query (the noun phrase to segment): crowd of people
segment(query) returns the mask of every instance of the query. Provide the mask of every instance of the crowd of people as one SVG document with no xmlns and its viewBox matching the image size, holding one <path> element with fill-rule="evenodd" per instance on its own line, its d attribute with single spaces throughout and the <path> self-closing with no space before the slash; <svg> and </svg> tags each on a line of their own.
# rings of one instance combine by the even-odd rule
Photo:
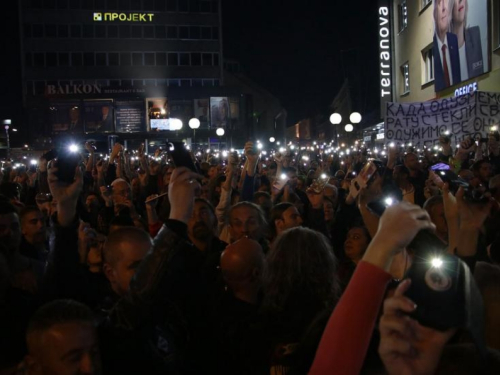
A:
<svg viewBox="0 0 500 375">
<path fill-rule="evenodd" d="M 0 374 L 332 374 L 498 374 L 500 368 L 500 136 L 492 131 L 487 140 L 466 139 L 455 148 L 444 134 L 436 147 L 419 150 L 407 145 L 387 145 L 383 153 L 358 145 L 333 147 L 319 144 L 290 145 L 274 150 L 248 141 L 242 152 L 190 152 L 194 168 L 174 164 L 171 154 L 160 149 L 150 156 L 143 149 L 127 150 L 117 142 L 108 157 L 100 157 L 88 142 L 69 182 L 61 178 L 60 167 L 66 156 L 62 151 L 57 159 L 44 153 L 35 167 L 12 161 L 4 161 L 0 189 L 0 321 L 1 361 Z M 438 250 L 465 263 L 483 300 L 479 327 L 455 326 L 444 330 L 427 326 L 413 314 L 419 307 L 405 294 L 418 280 L 404 278 L 410 268 L 424 257 L 414 244 L 415 235 L 431 231 L 443 246 Z M 460 176 L 461 188 L 439 176 L 441 171 L 450 171 Z M 381 217 L 369 204 L 391 199 Z M 452 287 L 463 305 L 467 303 L 460 285 Z M 368 176 L 366 165 L 371 157 L 378 159 Z"/>
</svg>

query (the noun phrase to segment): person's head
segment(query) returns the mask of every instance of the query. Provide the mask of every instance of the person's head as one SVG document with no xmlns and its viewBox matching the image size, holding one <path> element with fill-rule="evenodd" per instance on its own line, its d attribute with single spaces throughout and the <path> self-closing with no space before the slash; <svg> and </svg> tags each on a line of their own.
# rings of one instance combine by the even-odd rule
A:
<svg viewBox="0 0 500 375">
<path fill-rule="evenodd" d="M 88 212 L 93 212 L 98 210 L 100 206 L 100 204 L 99 197 L 94 193 L 92 193 L 87 196 L 85 203 L 86 208 Z"/>
<path fill-rule="evenodd" d="M 490 179 L 488 187 L 493 198 L 500 202 L 500 174 L 497 174 Z"/>
<path fill-rule="evenodd" d="M 4 201 L 0 201 L 0 243 L 4 245 L 6 252 L 5 256 L 9 258 L 18 250 L 21 240 L 21 234 L 20 223 L 17 211 L 15 207 L 11 204 Z"/>
<path fill-rule="evenodd" d="M 356 264 L 361 260 L 370 242 L 371 238 L 369 233 L 365 226 L 354 226 L 348 231 L 346 239 L 344 243 L 344 250 L 346 257 Z"/>
<path fill-rule="evenodd" d="M 473 174 L 474 172 L 475 177 L 479 179 L 481 183 L 486 184 L 488 184 L 489 180 L 492 176 L 493 172 L 492 167 L 489 161 L 483 159 L 478 161 L 473 164 L 472 168 Z"/>
<path fill-rule="evenodd" d="M 287 202 L 283 202 L 278 204 L 272 208 L 270 215 L 270 220 L 271 230 L 273 234 L 273 238 L 279 235 L 284 231 L 288 229 L 297 227 L 301 225 L 303 221 L 297 208 L 292 204 Z"/>
<path fill-rule="evenodd" d="M 474 174 L 471 170 L 467 169 L 463 169 L 459 171 L 458 176 L 465 180 L 465 181 L 470 183 L 474 178 Z"/>
<path fill-rule="evenodd" d="M 419 170 L 420 168 L 418 157 L 416 154 L 412 153 L 407 153 L 404 157 L 404 165 L 410 172 Z"/>
<path fill-rule="evenodd" d="M 35 312 L 30 321 L 27 330 L 26 337 L 28 352 L 25 361 L 29 374 L 40 375 L 70 375 L 101 374 L 101 364 L 97 335 L 92 311 L 86 305 L 70 300 L 55 300 L 43 306 Z"/>
<path fill-rule="evenodd" d="M 260 207 L 253 203 L 244 201 L 236 204 L 231 207 L 228 214 L 229 218 L 229 230 L 231 242 L 238 240 L 246 236 L 252 239 L 259 241 L 263 235 L 267 224 L 264 213 Z"/>
<path fill-rule="evenodd" d="M 140 196 L 141 187 L 140 183 L 140 179 L 137 177 L 136 177 L 131 180 L 131 188 L 133 196 L 137 197 Z"/>
<path fill-rule="evenodd" d="M 296 188 L 298 183 L 297 170 L 295 167 L 289 167 L 284 170 L 284 171 L 289 179 L 288 183 L 292 188 Z"/>
<path fill-rule="evenodd" d="M 112 193 L 113 201 L 117 202 L 121 202 L 124 200 L 131 200 L 131 188 L 130 186 L 125 180 L 121 179 L 117 179 L 112 182 L 111 187 L 112 185 Z"/>
<path fill-rule="evenodd" d="M 113 290 L 120 296 L 124 295 L 129 289 L 130 282 L 142 260 L 145 256 L 152 246 L 152 240 L 148 233 L 143 230 L 133 227 L 120 228 L 109 234 L 104 247 L 104 272 L 110 283 Z"/>
<path fill-rule="evenodd" d="M 2 183 L 0 186 L 0 194 L 4 196 L 10 200 L 11 201 L 19 201 L 20 199 L 21 190 L 22 188 L 20 184 L 13 182 L 5 182 L 7 183 Z"/>
<path fill-rule="evenodd" d="M 108 116 L 109 112 L 109 107 L 107 106 L 102 106 L 101 109 L 103 117 L 106 118 Z"/>
<path fill-rule="evenodd" d="M 464 29 L 467 24 L 468 2 L 468 0 L 453 0 L 452 10 L 451 29 L 452 33 L 455 28 L 463 25 Z"/>
<path fill-rule="evenodd" d="M 219 174 L 219 169 L 218 165 L 211 165 L 208 170 L 208 176 L 210 180 L 216 179 Z"/>
<path fill-rule="evenodd" d="M 74 122 L 79 121 L 80 112 L 79 107 L 75 106 L 70 109 L 69 114 L 71 122 Z"/>
<path fill-rule="evenodd" d="M 436 34 L 440 39 L 443 42 L 445 38 L 446 34 L 449 30 L 451 19 L 451 8 L 453 4 L 454 0 L 434 0 L 434 17 Z"/>
<path fill-rule="evenodd" d="M 43 214 L 37 207 L 32 206 L 23 208 L 20 212 L 21 231 L 23 236 L 27 242 L 33 245 L 43 245 L 46 239 L 46 231 L 45 218 Z"/>
<path fill-rule="evenodd" d="M 111 233 L 118 230 L 119 229 L 124 228 L 135 227 L 135 223 L 130 215 L 122 211 L 123 212 L 116 216 L 110 221 L 109 228 L 109 233 Z"/>
<path fill-rule="evenodd" d="M 214 208 L 211 203 L 204 199 L 196 197 L 192 215 L 188 223 L 188 236 L 193 242 L 200 241 L 210 241 L 215 235 L 215 230 L 217 223 L 215 212 Z"/>
<path fill-rule="evenodd" d="M 224 281 L 233 292 L 237 298 L 247 300 L 247 302 L 255 302 L 250 300 L 260 288 L 265 260 L 264 254 L 261 246 L 257 241 L 246 238 L 242 238 L 228 246 L 221 255 L 220 263 L 220 267 Z"/>
<path fill-rule="evenodd" d="M 228 103 L 226 99 L 222 99 L 219 103 L 219 108 L 220 120 L 227 120 L 228 114 Z"/>
<path fill-rule="evenodd" d="M 447 222 L 445 216 L 444 209 L 444 205 L 442 196 L 433 196 L 424 203 L 423 207 L 429 214 L 431 220 L 436 226 L 436 234 L 442 239 L 446 241 L 448 237 L 448 229 Z"/>
<path fill-rule="evenodd" d="M 331 222 L 335 217 L 335 208 L 334 203 L 330 198 L 326 197 L 324 197 L 323 203 L 324 217 L 326 222 Z"/>
<path fill-rule="evenodd" d="M 396 184 L 400 187 L 405 183 L 408 182 L 410 175 L 408 168 L 403 165 L 398 165 L 394 167 L 393 174 L 393 179 Z"/>
<path fill-rule="evenodd" d="M 328 239 L 321 233 L 306 228 L 298 227 L 283 232 L 276 240 L 267 256 L 267 262 L 264 274 L 263 286 L 265 298 L 263 304 L 264 310 L 269 312 L 291 314 L 299 316 L 303 310 L 321 310 L 326 307 L 332 307 L 337 301 L 339 294 L 339 286 L 337 278 L 337 262 Z"/>
<path fill-rule="evenodd" d="M 165 169 L 163 177 L 163 181 L 165 186 L 169 184 L 170 183 L 170 179 L 173 172 L 174 168 L 173 166 L 169 166 Z"/>
</svg>

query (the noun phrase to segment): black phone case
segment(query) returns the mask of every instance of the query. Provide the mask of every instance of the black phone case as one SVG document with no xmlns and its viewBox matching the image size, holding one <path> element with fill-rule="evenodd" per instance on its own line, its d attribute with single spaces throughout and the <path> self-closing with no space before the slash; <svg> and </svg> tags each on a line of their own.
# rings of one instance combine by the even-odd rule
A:
<svg viewBox="0 0 500 375">
<path fill-rule="evenodd" d="M 168 152 L 172 159 L 176 167 L 186 167 L 194 172 L 198 173 L 198 170 L 191 157 L 188 151 L 185 147 L 183 143 L 179 142 L 168 142 L 172 146 L 168 148 Z"/>
</svg>

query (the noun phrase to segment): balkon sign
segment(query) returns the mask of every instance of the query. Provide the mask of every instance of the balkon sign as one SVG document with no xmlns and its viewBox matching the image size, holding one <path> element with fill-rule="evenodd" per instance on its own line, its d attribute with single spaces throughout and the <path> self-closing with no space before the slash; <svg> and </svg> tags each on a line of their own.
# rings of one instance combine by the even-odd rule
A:
<svg viewBox="0 0 500 375">
<path fill-rule="evenodd" d="M 119 21 L 120 22 L 152 22 L 155 13 L 107 13 L 93 12 L 93 21 L 96 22 L 108 21 L 113 22 Z"/>
</svg>

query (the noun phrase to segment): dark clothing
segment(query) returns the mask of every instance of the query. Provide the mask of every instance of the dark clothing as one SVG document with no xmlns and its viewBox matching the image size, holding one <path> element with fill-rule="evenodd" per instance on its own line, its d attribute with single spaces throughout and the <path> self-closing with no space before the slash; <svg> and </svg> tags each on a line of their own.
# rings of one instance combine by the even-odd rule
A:
<svg viewBox="0 0 500 375">
<path fill-rule="evenodd" d="M 36 260 L 44 263 L 45 262 L 47 257 L 47 253 L 45 249 L 42 246 L 42 248 L 35 246 L 31 244 L 26 240 L 24 236 L 22 236 L 22 237 L 19 249 L 20 254 L 28 258 Z"/>
</svg>

